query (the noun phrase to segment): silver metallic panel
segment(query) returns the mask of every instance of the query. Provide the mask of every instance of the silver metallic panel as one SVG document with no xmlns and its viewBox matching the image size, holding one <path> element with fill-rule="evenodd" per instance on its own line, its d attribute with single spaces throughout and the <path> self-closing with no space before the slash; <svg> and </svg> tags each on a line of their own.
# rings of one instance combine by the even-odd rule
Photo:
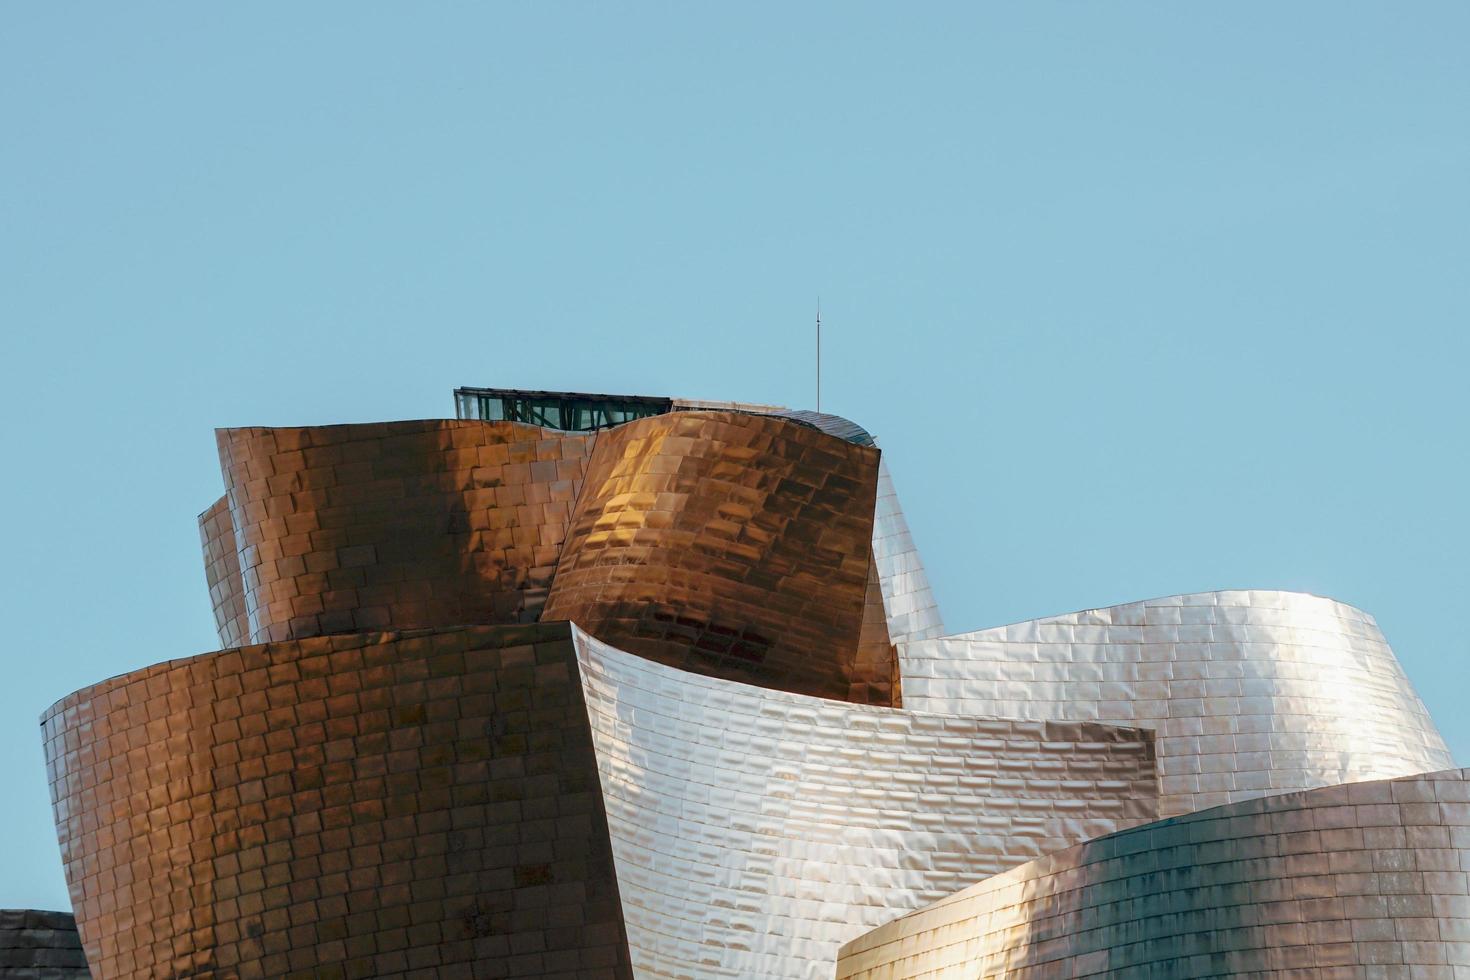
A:
<svg viewBox="0 0 1470 980">
<path fill-rule="evenodd" d="M 830 977 L 839 944 L 898 914 L 1025 861 L 1084 839 L 1155 818 L 1156 809 L 1151 733 L 1107 725 L 959 718 L 818 699 L 690 674 L 623 653 L 577 630 L 577 644 L 633 961 L 642 977 Z"/>
<path fill-rule="evenodd" d="M 1443 740 L 1371 616 L 1352 607 L 1318 596 L 1270 591 L 1233 591 L 1176 596 L 1081 612 L 899 646 L 904 705 L 917 710 L 1015 718 L 1089 720 L 1157 728 L 1163 814 L 1171 815 L 1264 795 L 1450 768 L 1454 764 Z"/>
<path fill-rule="evenodd" d="M 923 565 L 901 509 L 891 476 L 884 460 L 880 459 L 873 539 L 874 558 L 888 615 L 889 635 L 894 643 L 943 636 L 944 626 Z"/>
<path fill-rule="evenodd" d="M 1136 828 L 1069 849 L 1007 872 L 882 927 L 843 947 L 837 971 L 838 980 L 954 980 L 1002 976 L 1015 980 L 1097 977 L 1456 978 L 1470 975 L 1470 773 L 1458 770 L 1380 782 L 1360 783 L 1237 803 Z"/>
</svg>

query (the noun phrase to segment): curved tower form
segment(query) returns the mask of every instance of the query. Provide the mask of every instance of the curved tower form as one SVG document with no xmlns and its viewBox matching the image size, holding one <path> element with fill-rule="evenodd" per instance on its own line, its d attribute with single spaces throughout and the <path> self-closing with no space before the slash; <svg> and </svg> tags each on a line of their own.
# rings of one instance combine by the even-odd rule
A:
<svg viewBox="0 0 1470 980">
<path fill-rule="evenodd" d="M 42 728 L 65 870 L 87 960 L 99 978 L 389 976 L 417 972 L 450 977 L 492 961 L 501 977 L 544 977 L 566 969 L 610 977 L 632 976 L 597 770 L 570 627 L 559 624 L 330 636 L 245 647 L 159 664 L 76 692 L 47 711 Z"/>
<path fill-rule="evenodd" d="M 198 518 L 209 596 L 223 649 L 126 673 L 67 696 L 41 718 L 53 810 L 80 946 L 93 977 L 735 978 L 926 977 L 1447 977 L 1470 970 L 1470 792 L 1371 616 L 1328 599 L 1282 592 L 1223 592 L 1158 599 L 947 637 L 880 449 L 865 428 L 837 416 L 768 406 L 508 389 L 459 389 L 459 419 L 218 431 L 226 494 Z M 79 957 L 44 945 L 69 938 L 2 914 L 0 956 Z"/>
<path fill-rule="evenodd" d="M 293 639 L 347 631 L 535 621 L 545 601 L 592 441 L 590 435 L 558 433 L 521 423 L 428 420 L 324 427 L 226 429 L 217 433 L 240 569 L 250 642 Z"/>
<path fill-rule="evenodd" d="M 574 621 L 596 637 L 645 657 L 702 673 L 800 693 L 863 702 L 892 703 L 893 661 L 859 662 L 858 650 L 869 571 L 878 452 L 781 418 L 732 412 L 683 411 L 639 420 L 598 435 L 544 616 Z"/>
</svg>

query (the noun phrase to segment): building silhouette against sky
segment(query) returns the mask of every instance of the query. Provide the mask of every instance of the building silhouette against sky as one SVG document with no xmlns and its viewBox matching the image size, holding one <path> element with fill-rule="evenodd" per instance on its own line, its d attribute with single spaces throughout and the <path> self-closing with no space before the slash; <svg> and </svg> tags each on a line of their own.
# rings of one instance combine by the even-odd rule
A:
<svg viewBox="0 0 1470 980">
<path fill-rule="evenodd" d="M 662 398 L 459 388 L 454 419 L 217 432 L 226 493 L 199 517 L 207 581 L 222 649 L 114 677 L 62 699 L 41 718 L 57 826 L 80 944 L 94 977 L 710 977 L 1470 977 L 1470 788 L 1370 615 L 1328 599 L 1294 593 L 1238 591 L 1168 597 L 967 633 L 946 631 L 876 440 L 857 423 L 808 411 Z M 40 955 L 39 926 L 6 920 Z"/>
</svg>

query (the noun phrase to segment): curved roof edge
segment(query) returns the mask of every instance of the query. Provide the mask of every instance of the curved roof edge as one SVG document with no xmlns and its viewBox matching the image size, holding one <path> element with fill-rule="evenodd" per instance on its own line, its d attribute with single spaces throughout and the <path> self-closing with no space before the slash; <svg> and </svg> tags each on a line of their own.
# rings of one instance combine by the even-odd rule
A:
<svg viewBox="0 0 1470 980">
<path fill-rule="evenodd" d="M 1003 972 L 1024 976 L 1087 976 L 1144 970 L 1159 976 L 1242 975 L 1312 963 L 1322 949 L 1341 968 L 1387 963 L 1408 965 L 1454 963 L 1470 924 L 1461 869 L 1470 858 L 1470 770 L 1452 769 L 1378 781 L 1339 785 L 1228 804 L 1119 831 L 1063 850 L 1001 873 L 883 925 L 841 947 L 837 980 L 942 980 Z M 1393 929 L 1402 914 L 1427 917 L 1429 933 Z M 1376 941 L 1351 942 L 1370 932 Z"/>
<path fill-rule="evenodd" d="M 1370 621 L 1377 623 L 1372 614 L 1362 608 L 1332 597 L 1302 590 L 1259 588 L 1225 588 L 1154 596 L 1148 598 L 1104 605 L 1083 607 L 1037 617 L 1031 617 L 958 632 L 939 637 L 922 638 L 906 642 L 921 642 L 934 639 L 958 639 L 1023 625 L 1043 623 L 1083 614 L 1135 607 L 1144 607 L 1168 604 L 1172 601 L 1240 594 L 1293 596 L 1319 599 L 1358 613 Z"/>
</svg>

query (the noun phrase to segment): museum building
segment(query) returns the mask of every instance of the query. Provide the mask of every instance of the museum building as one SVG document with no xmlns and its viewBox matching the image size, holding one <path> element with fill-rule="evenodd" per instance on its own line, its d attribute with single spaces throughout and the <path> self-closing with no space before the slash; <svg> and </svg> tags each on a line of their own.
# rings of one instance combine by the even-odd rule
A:
<svg viewBox="0 0 1470 980">
<path fill-rule="evenodd" d="M 217 431 L 225 493 L 199 516 L 205 573 L 221 649 L 110 678 L 58 701 L 41 719 L 59 845 L 76 923 L 57 913 L 0 913 L 0 977 L 483 978 L 1081 978 L 1085 977 L 1470 978 L 1470 788 L 1371 616 L 1327 598 L 1279 591 L 1231 591 L 1167 597 L 965 633 L 947 633 L 876 439 L 846 418 L 765 405 L 461 387 L 454 419 Z"/>
</svg>

